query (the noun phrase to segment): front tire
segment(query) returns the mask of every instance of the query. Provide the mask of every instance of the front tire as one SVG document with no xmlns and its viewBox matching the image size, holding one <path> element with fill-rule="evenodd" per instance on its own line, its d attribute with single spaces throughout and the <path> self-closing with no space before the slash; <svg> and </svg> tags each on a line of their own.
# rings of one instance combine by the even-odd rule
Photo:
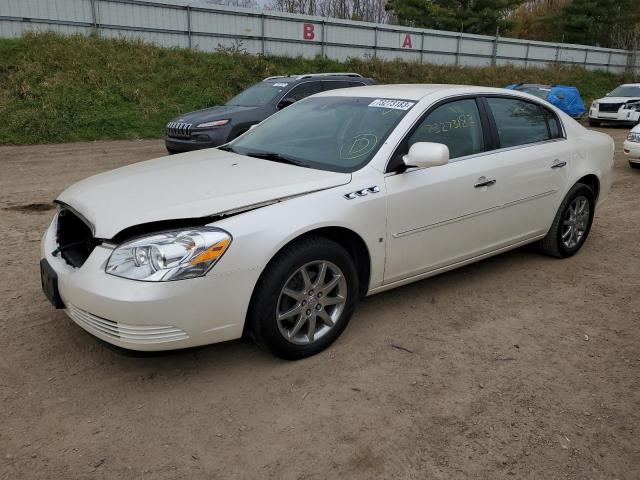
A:
<svg viewBox="0 0 640 480">
<path fill-rule="evenodd" d="M 593 219 L 595 204 L 595 196 L 590 187 L 584 184 L 577 183 L 570 190 L 561 204 L 555 217 L 551 228 L 544 239 L 539 242 L 540 249 L 545 253 L 556 258 L 567 258 L 578 252 L 588 237 Z"/>
<path fill-rule="evenodd" d="M 256 342 L 280 358 L 293 360 L 300 359 L 319 353 L 333 343 L 346 327 L 359 299 L 359 290 L 357 269 L 349 253 L 339 244 L 323 237 L 314 237 L 302 239 L 286 247 L 267 265 L 255 289 L 247 319 L 249 332 Z"/>
<path fill-rule="evenodd" d="M 631 168 L 636 169 L 640 169 L 640 163 L 635 163 L 630 161 L 629 164 Z"/>
<path fill-rule="evenodd" d="M 589 119 L 589 125 L 593 127 L 599 127 L 601 126 L 601 122 L 596 120 Z"/>
</svg>

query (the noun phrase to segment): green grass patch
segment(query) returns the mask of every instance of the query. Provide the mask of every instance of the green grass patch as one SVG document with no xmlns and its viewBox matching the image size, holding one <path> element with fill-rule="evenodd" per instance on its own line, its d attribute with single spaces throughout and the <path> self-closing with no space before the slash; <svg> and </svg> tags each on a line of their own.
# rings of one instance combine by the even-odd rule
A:
<svg viewBox="0 0 640 480">
<path fill-rule="evenodd" d="M 104 139 L 160 138 L 167 121 L 182 113 L 223 103 L 244 88 L 268 76 L 313 72 L 352 71 L 375 78 L 379 83 L 432 83 L 471 84 L 501 87 L 513 81 L 572 84 L 579 88 L 586 102 L 602 95 L 624 81 L 624 76 L 586 70 L 580 67 L 520 68 L 511 66 L 482 68 L 442 66 L 395 61 L 367 60 L 352 59 L 345 62 L 317 59 L 254 56 L 235 51 L 208 53 L 183 49 L 168 49 L 138 41 L 119 39 L 103 39 L 97 36 L 62 36 L 46 32 L 42 34 L 28 34 L 18 39 L 0 39 L 0 140 L 1 144 L 32 144 Z"/>
</svg>

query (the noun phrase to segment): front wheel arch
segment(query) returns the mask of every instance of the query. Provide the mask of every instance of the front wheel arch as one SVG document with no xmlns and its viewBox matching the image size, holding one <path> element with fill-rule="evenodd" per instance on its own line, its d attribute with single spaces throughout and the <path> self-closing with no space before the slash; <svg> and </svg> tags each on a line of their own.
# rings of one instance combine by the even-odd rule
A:
<svg viewBox="0 0 640 480">
<path fill-rule="evenodd" d="M 249 321 L 249 316 L 256 292 L 261 280 L 269 268 L 272 261 L 285 249 L 291 245 L 304 239 L 310 237 L 317 236 L 329 239 L 345 248 L 355 263 L 358 275 L 359 293 L 361 298 L 365 296 L 369 289 L 371 270 L 371 257 L 369 249 L 365 241 L 359 234 L 354 231 L 344 227 L 332 226 L 328 227 L 321 227 L 307 231 L 293 238 L 283 245 L 276 251 L 273 254 L 262 270 L 253 288 L 245 323 L 244 331 L 246 334 Z"/>
</svg>

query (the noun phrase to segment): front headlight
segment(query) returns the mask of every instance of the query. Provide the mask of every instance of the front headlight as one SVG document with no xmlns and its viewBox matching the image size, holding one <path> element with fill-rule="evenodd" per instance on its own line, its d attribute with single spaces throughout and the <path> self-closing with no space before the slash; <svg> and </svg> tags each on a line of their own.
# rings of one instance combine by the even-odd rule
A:
<svg viewBox="0 0 640 480">
<path fill-rule="evenodd" d="M 627 140 L 631 142 L 640 143 L 640 132 L 630 132 L 627 138 Z"/>
<path fill-rule="evenodd" d="M 599 103 L 597 101 L 593 101 L 591 107 L 591 108 L 595 108 L 594 109 L 599 107 Z"/>
<path fill-rule="evenodd" d="M 214 227 L 196 227 L 196 228 L 163 232 L 140 238 L 123 243 L 114 250 L 107 263 L 106 272 L 113 275 L 135 280 L 154 281 L 166 281 L 179 280 L 198 277 L 207 273 L 223 255 L 231 243 L 232 239 L 231 235 L 225 231 Z"/>
<path fill-rule="evenodd" d="M 219 120 L 198 124 L 196 128 L 205 128 L 221 126 L 225 125 L 231 120 L 227 119 L 222 119 L 224 120 Z"/>
</svg>

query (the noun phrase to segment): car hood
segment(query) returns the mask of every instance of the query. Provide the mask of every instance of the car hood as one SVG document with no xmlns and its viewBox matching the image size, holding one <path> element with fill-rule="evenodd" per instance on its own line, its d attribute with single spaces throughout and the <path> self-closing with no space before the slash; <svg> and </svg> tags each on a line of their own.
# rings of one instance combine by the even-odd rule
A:
<svg viewBox="0 0 640 480">
<path fill-rule="evenodd" d="M 146 223 L 165 220 L 205 217 L 350 183 L 351 174 L 318 170 L 253 158 L 215 149 L 206 149 L 137 163 L 90 177 L 73 185 L 59 195 L 57 201 L 69 205 L 93 225 L 95 238 L 110 239 L 126 228 Z"/>
<path fill-rule="evenodd" d="M 217 106 L 196 111 L 182 114 L 173 121 L 195 124 L 203 123 L 204 122 L 228 118 L 228 117 L 241 112 L 248 112 L 260 109 L 260 107 L 252 106 L 238 106 L 225 105 L 221 106 Z"/>
<path fill-rule="evenodd" d="M 598 100 L 596 101 L 599 103 L 603 103 L 607 104 L 612 103 L 626 103 L 640 100 L 640 97 L 605 97 Z"/>
</svg>

